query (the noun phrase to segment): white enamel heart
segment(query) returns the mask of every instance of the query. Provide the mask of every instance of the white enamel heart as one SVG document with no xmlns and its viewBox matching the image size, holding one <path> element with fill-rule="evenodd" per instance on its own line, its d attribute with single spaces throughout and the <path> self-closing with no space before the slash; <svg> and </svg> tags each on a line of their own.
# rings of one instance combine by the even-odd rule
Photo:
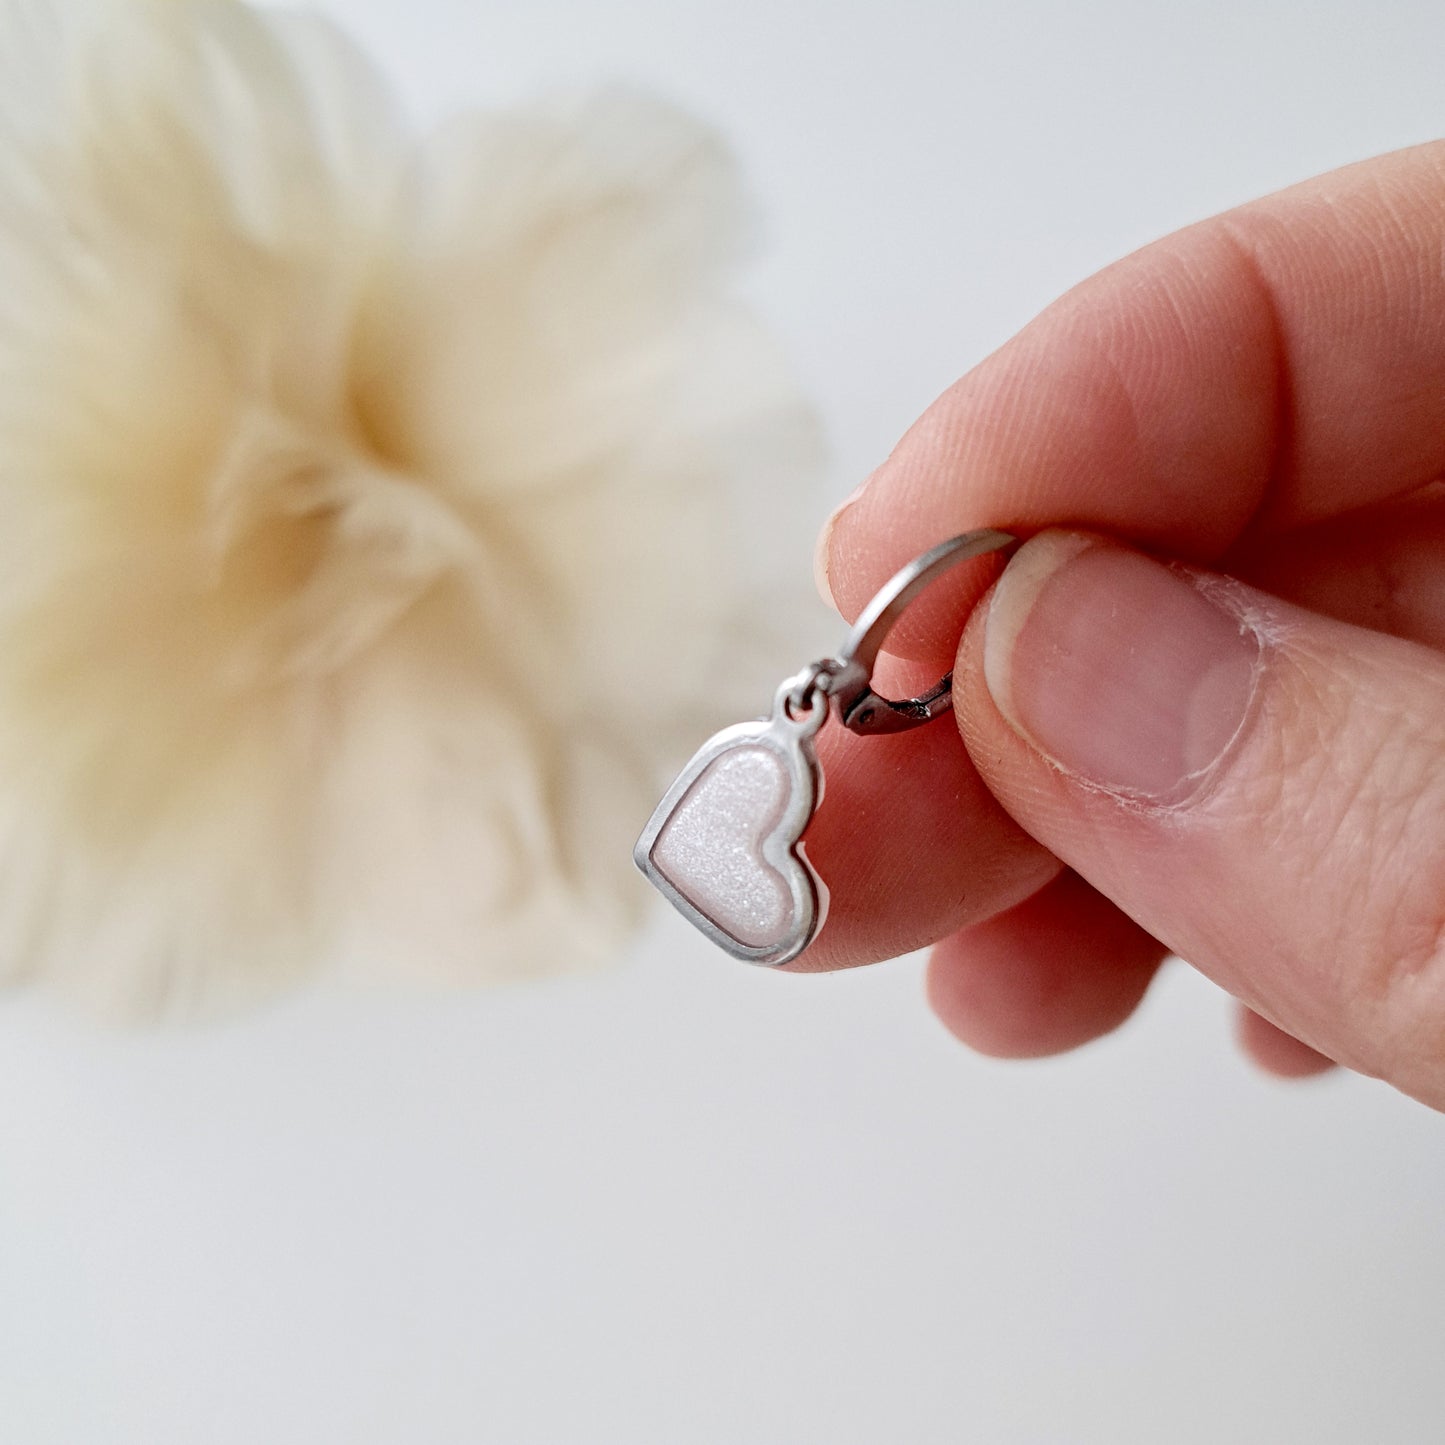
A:
<svg viewBox="0 0 1445 1445">
<path fill-rule="evenodd" d="M 827 892 L 802 853 L 801 834 L 819 798 L 819 774 L 811 743 L 812 730 L 779 712 L 769 722 L 745 724 L 717 734 L 694 756 L 657 808 L 635 851 L 637 865 L 682 914 L 737 958 L 770 965 L 785 963 L 802 951 L 821 925 Z"/>
</svg>

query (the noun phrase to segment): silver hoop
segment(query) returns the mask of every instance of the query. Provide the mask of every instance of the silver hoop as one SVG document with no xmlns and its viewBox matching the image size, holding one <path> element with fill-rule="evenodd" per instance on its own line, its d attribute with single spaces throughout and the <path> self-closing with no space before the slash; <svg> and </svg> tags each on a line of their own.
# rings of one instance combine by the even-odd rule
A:
<svg viewBox="0 0 1445 1445">
<path fill-rule="evenodd" d="M 947 673 L 933 689 L 915 698 L 895 702 L 873 691 L 870 679 L 885 640 L 911 603 L 939 576 L 961 562 L 987 554 L 1012 550 L 1019 545 L 1019 539 L 1005 532 L 989 529 L 964 534 L 940 543 L 905 566 L 875 595 L 858 619 L 837 657 L 817 666 L 824 669 L 819 685 L 827 692 L 843 725 L 859 735 L 882 735 L 906 731 L 940 717 L 952 709 L 952 673 Z"/>
</svg>

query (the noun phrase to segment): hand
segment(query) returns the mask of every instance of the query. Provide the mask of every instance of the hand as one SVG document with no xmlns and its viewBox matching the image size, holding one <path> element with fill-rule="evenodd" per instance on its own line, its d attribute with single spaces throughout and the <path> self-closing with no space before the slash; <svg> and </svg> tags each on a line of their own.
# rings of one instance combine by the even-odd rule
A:
<svg viewBox="0 0 1445 1445">
<path fill-rule="evenodd" d="M 883 742 L 829 734 L 828 793 L 808 847 L 834 895 L 830 922 L 800 967 L 846 967 L 933 943 L 929 997 L 948 1027 L 984 1052 L 1022 1056 L 1066 1050 L 1110 1030 L 1131 1013 L 1165 954 L 1176 952 L 1243 1001 L 1242 1042 L 1257 1060 L 1280 1074 L 1314 1073 L 1337 1060 L 1445 1109 L 1445 307 L 1445 144 L 1430 145 L 1342 170 L 1175 234 L 1084 282 L 940 398 L 824 532 L 819 573 L 847 617 L 900 565 L 940 538 L 989 524 L 1032 536 L 987 597 L 988 567 L 933 588 L 896 637 L 909 683 L 948 668 L 935 639 L 957 637 L 956 730 L 941 724 Z"/>
</svg>

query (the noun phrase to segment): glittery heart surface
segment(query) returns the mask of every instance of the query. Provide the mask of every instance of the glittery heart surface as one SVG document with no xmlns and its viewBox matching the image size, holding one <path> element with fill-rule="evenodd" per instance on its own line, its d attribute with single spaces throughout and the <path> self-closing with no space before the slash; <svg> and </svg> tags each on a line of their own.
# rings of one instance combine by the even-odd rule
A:
<svg viewBox="0 0 1445 1445">
<path fill-rule="evenodd" d="M 747 724 L 716 736 L 694 758 L 664 798 L 637 847 L 637 862 L 647 876 L 689 920 L 735 956 L 754 962 L 778 965 L 797 955 L 817 931 L 826 893 L 803 855 L 799 840 L 819 793 L 817 770 L 811 747 L 775 724 Z"/>
</svg>

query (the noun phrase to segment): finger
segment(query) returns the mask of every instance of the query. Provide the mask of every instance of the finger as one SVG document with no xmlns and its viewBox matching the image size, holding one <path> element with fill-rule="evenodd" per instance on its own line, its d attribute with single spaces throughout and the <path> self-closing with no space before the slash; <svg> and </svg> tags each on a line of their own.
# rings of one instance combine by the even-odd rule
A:
<svg viewBox="0 0 1445 1445">
<path fill-rule="evenodd" d="M 1009 912 L 940 944 L 930 963 L 930 994 L 936 1010 L 954 1033 L 984 1053 L 1019 1057 L 1059 1052 L 1109 1031 L 1126 1016 L 1133 999 L 1111 1010 L 1112 991 L 1130 977 L 1119 973 L 1116 948 L 1101 948 L 1098 965 L 1090 967 L 1082 936 L 1131 930 L 1159 958 L 1163 949 L 1070 871 L 1057 882 Z M 1445 649 L 1445 486 L 1427 493 L 1314 526 L 1230 560 L 1231 569 L 1282 597 L 1340 619 Z M 1314 1076 L 1334 1068 L 1335 1063 L 1241 1005 L 1237 1033 L 1241 1048 L 1261 1069 L 1286 1079 Z M 1044 912 L 1060 933 L 1037 948 L 1032 927 Z M 1066 974 L 1065 952 L 1083 966 Z M 1055 900 L 1066 896 L 1080 904 L 1065 910 Z M 1076 1007 L 1064 1000 L 1075 991 L 1082 996 Z"/>
<path fill-rule="evenodd" d="M 1227 579 L 1164 566 L 1127 549 L 1077 534 L 1047 533 L 1027 544 L 1011 562 L 987 606 L 977 609 L 960 652 L 954 699 L 972 755 L 989 787 L 1026 829 L 1164 943 L 1287 1031 L 1323 1054 L 1445 1107 L 1445 658 L 1430 649 L 1317 616 Z"/>
<path fill-rule="evenodd" d="M 837 901 L 824 941 L 798 966 L 821 969 L 871 961 L 932 943 L 1017 896 L 1005 874 L 1020 845 L 1015 826 L 981 790 L 958 741 L 946 727 L 927 730 L 943 754 L 941 762 L 921 737 L 889 746 L 887 769 L 870 767 L 874 740 L 825 741 L 828 782 L 823 827 L 810 833 L 810 853 L 822 859 Z M 1434 487 L 1417 496 L 1309 527 L 1260 547 L 1234 550 L 1227 561 L 1231 570 L 1280 596 L 1340 619 L 1445 649 L 1445 487 Z M 883 659 L 880 685 L 901 695 L 921 691 L 933 680 L 927 667 Z M 977 798 L 977 817 L 965 828 L 960 808 L 964 797 Z M 1034 859 L 1026 875 L 1028 884 L 1039 878 Z"/>
<path fill-rule="evenodd" d="M 1226 560 L 1224 570 L 1288 600 L 1329 616 L 1445 650 L 1445 486 L 1435 485 L 1407 499 L 1321 523 L 1282 537 L 1235 550 Z"/>
<path fill-rule="evenodd" d="M 875 752 L 876 740 L 824 740 L 828 782 L 822 825 L 809 833 L 809 851 L 833 886 L 835 904 L 825 936 L 799 967 L 824 968 L 871 961 L 927 945 L 1000 908 L 1021 887 L 1037 884 L 1048 857 L 1028 856 L 1024 879 L 1015 887 L 1007 872 L 1031 852 L 1012 823 L 981 788 L 956 736 L 944 725 Z M 1445 649 L 1445 487 L 1420 496 L 1306 528 L 1266 547 L 1230 553 L 1229 568 L 1275 594 L 1333 617 Z M 921 691 L 932 680 L 926 667 L 884 659 L 885 677 L 899 695 Z M 964 802 L 972 798 L 977 815 L 965 823 Z"/>
<path fill-rule="evenodd" d="M 1165 955 L 1164 947 L 1072 872 L 1065 872 L 1035 895 L 989 921 L 954 935 L 935 947 L 928 968 L 928 1000 L 944 1024 L 962 1041 L 983 1053 L 1001 1057 L 1036 1057 L 1070 1050 L 1114 1030 L 1136 1009 Z"/>
<path fill-rule="evenodd" d="M 1248 1008 L 1239 1006 L 1235 1031 L 1241 1048 L 1260 1068 L 1279 1077 L 1292 1079 L 1317 1076 L 1335 1069 L 1334 1062 Z"/>
<path fill-rule="evenodd" d="M 979 854 L 999 825 L 989 798 L 971 830 L 960 829 L 960 803 L 973 779 L 945 781 L 961 759 L 953 749 L 939 771 L 926 754 L 905 751 L 885 778 L 868 767 L 869 742 L 854 739 L 846 765 L 830 759 L 828 798 L 840 834 L 823 845 L 837 901 L 826 939 L 800 966 L 826 968 L 870 961 L 925 946 L 1000 899 L 1009 890 L 980 886 Z M 1393 635 L 1445 647 L 1445 487 L 1429 493 L 1310 527 L 1269 546 L 1231 555 L 1230 567 L 1282 597 Z M 1024 1055 L 1061 1051 L 1109 1030 L 1124 1016 L 1110 1013 L 1111 990 L 1125 981 L 1111 963 L 1075 976 L 1074 987 L 1085 996 L 1075 1014 L 1062 1007 L 1063 988 L 1020 936 L 1049 889 L 1042 893 L 985 924 L 944 939 L 930 965 L 930 991 L 949 1029 L 987 1054 Z M 1252 1014 L 1240 1028 L 1241 1043 L 1261 1067 L 1290 1077 L 1330 1067 L 1330 1062 Z M 1138 928 L 1122 915 L 1105 927 L 1099 913 L 1117 910 L 1068 873 L 1074 895 L 1090 896 L 1094 905 L 1061 926 L 1079 943 L 1073 956 L 1082 960 L 1085 919 L 1090 934 Z M 900 695 L 926 686 L 926 668 L 895 671 L 891 681 Z M 912 883 L 906 888 L 879 875 L 905 860 Z M 921 849 L 900 860 L 895 840 L 917 840 Z M 1055 1008 L 1026 1006 L 1031 990 L 1053 1001 Z M 986 997 L 994 988 L 1002 995 L 995 1009 Z M 866 815 L 866 830 L 845 824 Z M 934 741 L 954 736 L 939 728 Z"/>
<path fill-rule="evenodd" d="M 1060 1052 L 1110 1031 L 1132 1011 L 1164 953 L 1160 946 L 1073 873 L 1065 872 L 1055 883 L 1015 908 L 938 946 L 930 959 L 929 992 L 934 1007 L 951 1031 L 981 1052 L 1012 1058 Z M 1431 493 L 1309 528 L 1229 564 L 1275 593 L 1334 617 L 1437 646 L 1445 643 L 1445 491 L 1435 487 Z M 1242 1049 L 1261 1069 L 1283 1078 L 1312 1077 L 1336 1067 L 1332 1061 L 1244 1006 L 1238 1008 L 1237 1038 Z M 1131 951 L 1109 944 L 1097 950 L 1083 940 L 1120 934 L 1138 943 L 1147 969 L 1131 992 L 1135 972 L 1119 966 Z"/>
<path fill-rule="evenodd" d="M 1009 907 L 1041 887 L 1060 870 L 1059 862 L 1018 827 L 982 784 L 957 731 L 945 721 L 891 737 L 861 738 L 830 724 L 819 737 L 819 754 L 826 783 L 823 800 L 806 833 L 806 854 L 830 891 L 826 922 L 816 941 L 789 968 L 804 973 L 878 962 L 913 951 Z"/>
<path fill-rule="evenodd" d="M 1440 265 L 1441 217 L 1445 202 L 1445 145 L 1435 143 L 1338 171 L 1172 235 L 1085 281 L 932 404 L 853 502 L 834 519 L 820 547 L 825 582 L 843 613 L 852 616 L 893 570 L 940 539 L 985 524 L 1024 530 L 1063 523 L 1107 531 L 1194 561 L 1214 561 L 1251 527 L 1278 532 L 1415 489 L 1445 473 L 1445 269 Z M 964 613 L 945 585 L 921 602 L 894 639 L 897 650 L 934 661 Z"/>
</svg>

